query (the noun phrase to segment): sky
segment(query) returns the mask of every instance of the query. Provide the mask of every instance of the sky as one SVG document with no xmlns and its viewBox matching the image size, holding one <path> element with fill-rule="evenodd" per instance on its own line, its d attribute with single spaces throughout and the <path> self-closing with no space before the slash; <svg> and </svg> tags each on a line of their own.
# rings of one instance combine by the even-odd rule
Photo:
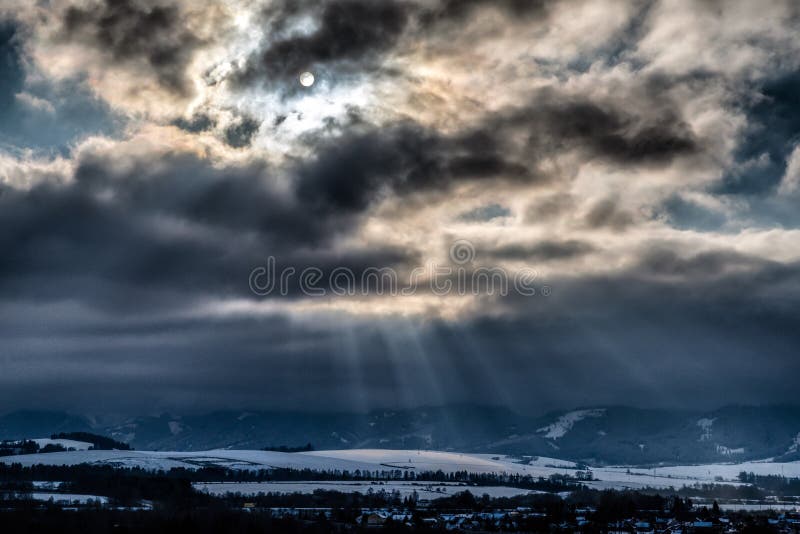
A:
<svg viewBox="0 0 800 534">
<path fill-rule="evenodd" d="M 260 0 L 0 0 L 0 404 L 4 409 L 42 408 L 101 413 L 187 412 L 225 409 L 362 410 L 457 403 L 501 404 L 523 413 L 593 405 L 689 407 L 795 402 L 800 360 L 800 6 L 792 0 Z"/>
</svg>

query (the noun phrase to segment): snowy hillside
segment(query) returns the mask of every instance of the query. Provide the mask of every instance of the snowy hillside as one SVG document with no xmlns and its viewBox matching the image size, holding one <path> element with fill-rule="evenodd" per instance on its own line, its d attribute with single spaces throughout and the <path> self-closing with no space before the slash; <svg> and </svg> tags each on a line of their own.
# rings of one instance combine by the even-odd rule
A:
<svg viewBox="0 0 800 534">
<path fill-rule="evenodd" d="M 555 474 L 574 474 L 579 467 L 576 463 L 545 457 L 523 458 L 510 456 L 415 450 L 335 450 L 300 453 L 236 450 L 215 450 L 200 452 L 124 451 L 76 451 L 26 455 L 0 458 L 4 463 L 19 463 L 25 466 L 38 464 L 57 465 L 73 465 L 85 463 L 144 468 L 153 470 L 179 468 L 195 469 L 204 466 L 219 466 L 237 469 L 293 468 L 324 471 L 337 470 L 385 471 L 391 469 L 412 470 L 420 472 L 441 470 L 446 473 L 465 471 L 473 473 L 504 473 L 548 477 Z M 598 488 L 631 488 L 658 487 L 663 488 L 689 486 L 699 483 L 718 483 L 739 485 L 738 475 L 742 470 L 762 475 L 775 474 L 800 478 L 800 462 L 781 463 L 769 462 L 744 462 L 664 467 L 653 469 L 630 468 L 623 466 L 590 468 L 595 479 L 586 485 Z"/>
<path fill-rule="evenodd" d="M 332 482 L 310 481 L 304 482 L 241 482 L 199 483 L 193 485 L 196 489 L 212 495 L 224 495 L 228 493 L 240 493 L 244 495 L 256 495 L 260 493 L 312 493 L 318 490 L 335 491 L 345 493 L 351 493 L 358 492 L 364 494 L 373 491 L 398 492 L 402 499 L 416 493 L 422 500 L 454 495 L 461 492 L 470 490 L 469 486 L 463 483 L 384 481 L 336 481 Z M 480 495 L 487 494 L 494 498 L 540 493 L 539 491 L 502 486 L 483 486 L 472 490 Z"/>
<path fill-rule="evenodd" d="M 550 439 L 558 439 L 566 435 L 573 427 L 577 423 L 588 417 L 602 417 L 605 413 L 605 409 L 593 409 L 591 410 L 579 410 L 567 413 L 561 416 L 554 422 L 544 427 L 538 429 L 537 432 L 544 433 L 544 437 Z"/>
</svg>

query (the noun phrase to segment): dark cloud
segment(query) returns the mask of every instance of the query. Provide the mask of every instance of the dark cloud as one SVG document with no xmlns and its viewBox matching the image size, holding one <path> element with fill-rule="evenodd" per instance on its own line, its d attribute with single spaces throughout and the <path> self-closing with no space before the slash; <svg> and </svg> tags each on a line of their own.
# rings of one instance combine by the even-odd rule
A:
<svg viewBox="0 0 800 534">
<path fill-rule="evenodd" d="M 567 240 L 565 241 L 545 241 L 528 245 L 506 245 L 489 250 L 488 254 L 491 258 L 505 260 L 517 260 L 535 262 L 544 262 L 570 259 L 586 255 L 594 251 L 595 247 L 589 243 L 577 240 Z"/>
<path fill-rule="evenodd" d="M 459 23 L 473 15 L 481 8 L 491 8 L 498 9 L 514 17 L 534 15 L 539 16 L 546 15 L 550 6 L 556 4 L 558 0 L 441 0 L 443 1 L 426 6 L 420 17 L 422 23 L 426 26 L 439 23 Z"/>
<path fill-rule="evenodd" d="M 215 127 L 216 121 L 205 113 L 199 113 L 189 117 L 180 117 L 172 122 L 173 125 L 185 131 L 192 133 L 198 133 L 210 130 Z"/>
<path fill-rule="evenodd" d="M 463 13 L 476 8 L 489 6 L 498 8 L 506 11 L 514 15 L 519 15 L 531 13 L 541 13 L 551 6 L 556 4 L 559 0 L 444 0 L 442 3 L 442 8 L 446 14 L 455 15 L 460 15 Z"/>
<path fill-rule="evenodd" d="M 17 28 L 12 22 L 0 20 L 0 71 L 2 75 L 0 79 L 0 112 L 4 112 L 14 105 L 15 96 L 22 88 L 24 84 L 25 73 L 21 56 L 21 44 L 18 39 Z"/>
<path fill-rule="evenodd" d="M 437 31 L 431 26 L 443 24 L 458 23 L 478 12 L 480 8 L 494 8 L 515 17 L 533 14 L 544 16 L 553 1 L 548 0 L 446 0 L 432 3 L 391 0 L 380 2 L 365 0 L 329 0 L 322 2 L 276 2 L 263 11 L 268 39 L 261 50 L 248 59 L 246 66 L 231 77 L 239 85 L 259 82 L 297 90 L 295 80 L 302 71 L 320 69 L 334 79 L 380 71 L 383 56 L 398 46 L 404 33 L 411 30 L 426 32 Z M 288 33 L 287 26 L 301 17 L 312 17 L 316 22 L 316 28 L 309 34 Z"/>
<path fill-rule="evenodd" d="M 315 172 L 309 188 L 336 196 L 340 194 L 360 205 L 367 201 L 371 190 L 378 192 L 384 185 L 398 193 L 446 187 L 457 181 L 496 178 L 518 181 L 530 185 L 547 183 L 557 178 L 542 170 L 544 162 L 566 153 L 577 152 L 585 158 L 596 158 L 621 166 L 664 166 L 679 158 L 702 152 L 702 144 L 672 108 L 668 100 L 640 103 L 644 111 L 638 115 L 631 106 L 625 108 L 613 102 L 596 102 L 590 99 L 561 95 L 547 88 L 536 93 L 526 105 L 510 107 L 488 114 L 474 127 L 447 136 L 408 122 L 371 130 L 368 136 L 348 128 L 346 136 L 334 139 L 337 146 L 345 148 L 334 158 L 342 161 L 324 161 L 322 166 L 328 169 L 345 168 L 354 170 L 353 176 Z M 633 223 L 633 218 L 610 200 L 596 205 L 588 215 L 588 224 L 621 229 Z M 535 206 L 543 217 L 549 217 L 568 208 L 569 199 L 553 199 L 549 206 Z M 346 152 L 353 148 L 358 154 Z"/>
<path fill-rule="evenodd" d="M 252 139 L 260 127 L 261 123 L 250 117 L 239 117 L 236 121 L 227 127 L 224 132 L 224 139 L 227 144 L 234 148 L 243 148 L 249 146 Z"/>
<path fill-rule="evenodd" d="M 584 224 L 589 227 L 594 228 L 609 228 L 618 231 L 623 231 L 634 224 L 634 218 L 632 214 L 619 207 L 617 200 L 609 198 L 596 203 L 589 210 L 584 219 Z"/>
<path fill-rule="evenodd" d="M 353 212 L 363 211 L 374 201 L 387 194 L 405 195 L 427 191 L 447 191 L 454 183 L 484 180 L 503 180 L 533 185 L 546 183 L 555 178 L 540 170 L 542 161 L 565 152 L 578 151 L 622 165 L 664 165 L 676 158 L 700 151 L 700 146 L 686 126 L 673 115 L 637 116 L 613 106 L 561 97 L 545 90 L 526 107 L 505 109 L 488 115 L 477 127 L 447 135 L 407 120 L 378 126 L 358 120 L 306 138 L 316 155 L 297 170 L 299 195 L 306 202 L 322 210 Z M 635 222 L 632 215 L 619 208 L 614 200 L 606 200 L 592 207 L 585 220 L 588 225 L 621 230 Z M 521 151 L 516 140 L 521 137 L 528 141 Z"/>
<path fill-rule="evenodd" d="M 450 173 L 452 155 L 488 145 L 468 136 L 432 138 L 416 125 L 376 131 L 362 124 L 363 131 L 317 143 L 317 158 L 290 168 L 298 187 L 285 193 L 272 188 L 271 168 L 263 163 L 218 168 L 192 154 L 173 153 L 163 157 L 134 159 L 122 167 L 113 156 L 84 154 L 72 180 L 60 185 L 43 184 L 26 191 L 6 188 L 0 196 L 0 314 L 5 356 L 0 399 L 10 408 L 21 399 L 28 404 L 59 397 L 61 407 L 141 410 L 234 407 L 357 408 L 461 400 L 502 402 L 523 410 L 624 401 L 645 405 L 713 405 L 729 402 L 731 387 L 743 392 L 736 400 L 788 400 L 795 393 L 782 376 L 796 369 L 800 269 L 721 249 L 687 254 L 666 246 L 651 248 L 633 269 L 600 277 L 553 276 L 551 297 L 510 295 L 502 301 L 487 301 L 485 308 L 502 312 L 450 321 L 372 317 L 368 321 L 342 316 L 320 322 L 295 322 L 278 314 L 265 317 L 170 317 L 170 312 L 202 304 L 208 297 L 250 297 L 247 276 L 268 254 L 295 268 L 348 266 L 358 273 L 367 267 L 421 265 L 409 250 L 337 250 L 329 245 L 336 235 L 353 229 L 358 215 L 386 186 L 400 193 L 446 187 L 459 177 Z M 577 258 L 594 250 L 587 242 L 551 240 L 524 247 L 506 247 L 488 253 L 533 262 Z M 560 209 L 569 204 L 562 196 L 551 199 Z M 492 141 L 489 153 L 505 145 Z"/>
<path fill-rule="evenodd" d="M 665 247 L 655 247 L 644 254 L 638 267 L 638 274 L 645 276 L 666 277 L 675 277 L 684 280 L 698 281 L 718 278 L 731 272 L 750 272 L 769 268 L 773 270 L 775 266 L 762 259 L 730 251 L 706 251 L 687 256 Z"/>
<path fill-rule="evenodd" d="M 561 193 L 557 193 L 543 198 L 535 202 L 528 207 L 525 214 L 525 221 L 529 223 L 536 223 L 553 219 L 566 212 L 574 207 L 574 201 L 571 196 Z"/>
<path fill-rule="evenodd" d="M 482 131 L 453 136 L 445 136 L 409 121 L 379 128 L 362 125 L 332 139 L 319 141 L 316 158 L 299 170 L 299 195 L 305 201 L 322 209 L 349 211 L 362 211 L 382 194 L 392 192 L 402 195 L 431 190 L 445 190 L 455 182 L 493 178 L 519 180 L 532 179 L 527 168 L 503 155 L 504 140 Z"/>
<path fill-rule="evenodd" d="M 294 81 L 303 71 L 312 70 L 321 65 L 336 64 L 339 76 L 351 71 L 359 72 L 371 66 L 376 66 L 381 54 L 392 48 L 404 30 L 408 21 L 408 4 L 393 1 L 383 2 L 374 2 L 367 0 L 336 0 L 317 3 L 280 3 L 268 10 L 268 19 L 275 20 L 277 29 L 286 24 L 288 19 L 302 14 L 313 16 L 318 24 L 313 32 L 307 35 L 292 35 L 268 41 L 265 48 L 249 59 L 244 69 L 236 73 L 233 79 L 240 84 L 261 81 L 270 84 L 283 84 L 290 80 Z"/>
<path fill-rule="evenodd" d="M 531 129 L 531 145 L 541 152 L 575 149 L 583 150 L 590 156 L 600 157 L 616 163 L 628 165 L 670 163 L 674 158 L 695 153 L 700 150 L 700 145 L 686 123 L 681 120 L 677 112 L 667 109 L 659 110 L 666 102 L 650 102 L 640 115 L 630 108 L 626 109 L 611 102 L 603 103 L 583 98 L 563 97 L 546 90 L 536 95 L 529 107 L 520 109 L 506 119 L 511 124 L 528 124 Z M 653 115 L 652 107 L 656 107 L 657 113 Z"/>
<path fill-rule="evenodd" d="M 433 191 L 446 191 L 458 181 L 496 179 L 527 180 L 527 168 L 503 157 L 504 141 L 480 131 L 446 137 L 408 121 L 381 128 L 360 121 L 331 138 L 324 133 L 309 143 L 315 155 L 280 170 L 288 175 L 292 185 L 286 190 L 276 188 L 272 169 L 262 162 L 219 167 L 191 153 L 174 152 L 151 157 L 124 157 L 125 165 L 115 163 L 113 156 L 83 152 L 71 179 L 55 183 L 43 183 L 26 190 L 6 188 L 0 198 L 0 246 L 9 252 L 0 259 L 1 284 L 9 293 L 21 297 L 27 294 L 53 297 L 78 292 L 82 300 L 127 308 L 132 301 L 128 295 L 137 285 L 146 284 L 148 289 L 134 302 L 143 307 L 162 305 L 214 295 L 248 295 L 248 273 L 270 254 L 299 269 L 312 265 L 329 271 L 336 265 L 350 266 L 357 273 L 369 267 L 407 266 L 416 253 L 412 250 L 335 251 L 332 241 L 355 230 L 363 213 L 386 194 L 409 195 Z M 249 139 L 258 123 L 252 122 L 253 128 L 227 133 L 232 144 L 240 145 Z M 191 128 L 203 119 L 192 119 L 182 126 Z M 45 284 L 50 273 L 58 274 Z"/>
<path fill-rule="evenodd" d="M 310 265 L 328 270 L 340 264 L 358 273 L 371 266 L 396 266 L 408 261 L 413 252 L 381 247 L 368 250 L 332 248 L 330 240 L 353 227 L 357 218 L 319 210 L 290 192 L 279 192 L 270 185 L 270 169 L 262 163 L 218 168 L 192 154 L 175 153 L 161 157 L 156 163 L 150 158 L 136 158 L 120 169 L 111 156 L 83 155 L 72 179 L 59 184 L 43 183 L 25 191 L 6 187 L 0 195 L 0 246 L 5 252 L 0 259 L 0 285 L 5 295 L 36 300 L 70 298 L 116 310 L 183 307 L 187 302 L 212 297 L 252 297 L 248 284 L 249 273 L 270 255 L 299 271 Z"/>
<path fill-rule="evenodd" d="M 382 71 L 383 56 L 398 47 L 404 34 L 409 32 L 418 38 L 428 36 L 437 29 L 433 26 L 460 24 L 485 8 L 497 9 L 511 17 L 536 16 L 544 18 L 555 0 L 443 0 L 439 2 L 420 2 L 397 0 L 374 2 L 367 0 L 327 0 L 322 2 L 298 1 L 283 1 L 274 3 L 264 10 L 264 18 L 268 37 L 262 49 L 248 59 L 246 66 L 231 77 L 234 82 L 241 85 L 259 82 L 288 89 L 292 92 L 299 90 L 294 82 L 301 72 L 308 70 L 322 70 L 332 80 Z M 309 34 L 292 33 L 288 28 L 302 17 L 312 17 L 317 27 Z"/>
<path fill-rule="evenodd" d="M 474 350 L 488 354 L 493 369 L 505 368 L 504 378 L 514 381 L 511 370 L 529 369 L 532 377 L 548 377 L 537 384 L 542 403 L 558 397 L 561 405 L 597 404 L 599 398 L 615 402 L 688 406 L 726 404 L 734 398 L 741 402 L 791 402 L 790 386 L 780 376 L 788 370 L 796 373 L 800 364 L 792 349 L 799 343 L 797 317 L 792 311 L 798 304 L 799 265 L 782 266 L 724 251 L 713 251 L 687 256 L 675 254 L 668 270 L 680 276 L 652 275 L 650 266 L 599 277 L 550 278 L 554 293 L 547 299 L 520 299 L 513 315 L 460 326 L 482 341 Z M 519 379 L 519 398 L 528 399 Z"/>
<path fill-rule="evenodd" d="M 476 17 L 481 9 L 495 9 L 515 19 L 536 17 L 545 21 L 552 6 L 557 4 L 559 0 L 441 0 L 443 1 L 424 3 L 419 13 L 419 21 L 422 28 L 426 31 L 436 31 L 435 26 L 452 26 L 463 23 L 472 17 Z"/>
<path fill-rule="evenodd" d="M 340 317 L 323 321 L 296 322 L 276 314 L 262 318 L 177 319 L 133 318 L 125 321 L 59 304 L 51 311 L 16 306 L 15 313 L 0 313 L 5 355 L 0 398 L 8 408 L 58 397 L 63 406 L 96 409 L 98 401 L 109 409 L 123 406 L 130 411 L 265 407 L 320 409 L 432 404 L 448 401 L 499 402 L 527 411 L 578 405 L 633 403 L 639 406 L 711 407 L 732 402 L 787 402 L 796 398 L 795 384 L 785 378 L 800 372 L 796 351 L 800 338 L 796 309 L 800 301 L 800 266 L 771 264 L 721 250 L 687 256 L 674 252 L 672 261 L 692 266 L 667 269 L 687 276 L 665 277 L 646 265 L 611 275 L 575 278 L 566 276 L 549 279 L 554 291 L 550 297 L 508 297 L 502 304 L 514 313 L 480 315 L 459 320 Z M 45 348 L 31 342 L 41 335 L 50 340 Z M 36 362 L 37 373 L 30 374 L 31 362 Z M 744 261 L 749 269 L 736 268 Z M 140 394 L 146 383 L 148 395 Z"/>
<path fill-rule="evenodd" d="M 103 0 L 87 7 L 69 6 L 64 14 L 62 31 L 64 40 L 87 44 L 110 56 L 112 62 L 143 62 L 148 73 L 152 73 L 161 85 L 170 91 L 184 95 L 190 93 L 191 87 L 185 75 L 186 69 L 196 49 L 202 44 L 200 39 L 189 30 L 177 5 L 170 3 L 149 2 L 134 0 Z"/>
</svg>

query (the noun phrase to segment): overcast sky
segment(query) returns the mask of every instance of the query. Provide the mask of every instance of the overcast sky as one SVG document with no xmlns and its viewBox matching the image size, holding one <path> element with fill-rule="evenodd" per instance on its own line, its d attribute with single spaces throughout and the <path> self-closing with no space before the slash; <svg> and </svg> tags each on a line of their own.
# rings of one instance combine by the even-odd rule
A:
<svg viewBox="0 0 800 534">
<path fill-rule="evenodd" d="M 0 0 L 0 406 L 131 413 L 228 409 L 354 410 L 460 402 L 499 403 L 525 413 L 595 404 L 689 407 L 796 401 L 800 358 L 800 12 L 797 2 L 736 0 L 264 0 Z M 424 267 L 417 289 L 401 296 L 372 287 L 353 295 L 338 290 L 329 274 L 338 268 L 358 279 L 372 268 L 393 270 L 402 282 Z M 445 283 L 491 268 L 513 280 L 508 294 L 462 294 L 428 287 L 433 267 L 451 269 Z M 277 270 L 295 269 L 285 291 L 253 291 L 254 274 L 262 288 L 271 257 Z M 296 276 L 309 267 L 319 269 L 321 296 L 304 290 Z M 314 75 L 312 86 L 299 83 L 305 71 Z M 521 276 L 530 292 L 512 287 Z"/>
</svg>

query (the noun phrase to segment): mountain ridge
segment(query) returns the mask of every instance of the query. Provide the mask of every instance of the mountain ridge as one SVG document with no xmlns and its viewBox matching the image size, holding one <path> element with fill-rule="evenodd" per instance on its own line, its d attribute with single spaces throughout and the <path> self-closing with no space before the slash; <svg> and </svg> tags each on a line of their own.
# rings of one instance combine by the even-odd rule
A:
<svg viewBox="0 0 800 534">
<path fill-rule="evenodd" d="M 198 451 L 219 448 L 254 449 L 311 443 L 318 449 L 429 449 L 555 457 L 594 464 L 628 464 L 635 465 L 720 462 L 774 458 L 779 461 L 800 460 L 800 406 L 785 405 L 759 406 L 732 405 L 709 411 L 691 410 L 645 409 L 623 406 L 584 407 L 576 410 L 554 411 L 541 416 L 520 415 L 505 407 L 470 405 L 453 405 L 394 410 L 378 410 L 364 414 L 269 411 L 222 411 L 196 415 L 169 415 L 132 417 L 119 422 L 54 411 L 17 411 L 0 416 L 0 439 L 36 438 L 62 432 L 82 431 L 99 433 L 127 443 L 140 450 Z"/>
</svg>

